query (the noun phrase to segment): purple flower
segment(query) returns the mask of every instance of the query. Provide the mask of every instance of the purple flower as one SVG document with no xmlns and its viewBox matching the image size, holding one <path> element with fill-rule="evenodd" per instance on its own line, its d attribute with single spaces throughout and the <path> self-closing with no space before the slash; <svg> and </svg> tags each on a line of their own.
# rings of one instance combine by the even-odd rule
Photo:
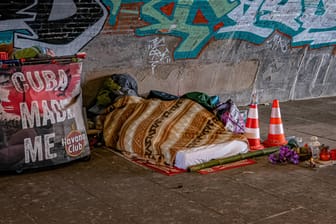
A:
<svg viewBox="0 0 336 224">
<path fill-rule="evenodd" d="M 271 163 L 276 164 L 278 160 L 278 158 L 277 154 L 273 153 L 274 154 L 270 154 L 268 158 Z"/>
<path fill-rule="evenodd" d="M 299 162 L 299 155 L 292 149 L 287 146 L 281 146 L 278 152 L 273 153 L 269 155 L 268 159 L 272 164 L 283 163 L 289 163 L 298 164 Z"/>
</svg>

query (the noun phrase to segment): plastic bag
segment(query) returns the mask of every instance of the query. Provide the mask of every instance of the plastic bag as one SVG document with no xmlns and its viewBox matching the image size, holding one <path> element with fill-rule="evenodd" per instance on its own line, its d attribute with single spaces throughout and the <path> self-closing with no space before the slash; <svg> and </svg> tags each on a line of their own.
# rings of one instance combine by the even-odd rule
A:
<svg viewBox="0 0 336 224">
<path fill-rule="evenodd" d="M 55 52 L 51 49 L 45 47 L 37 46 L 33 46 L 28 48 L 19 49 L 14 52 L 13 57 L 15 59 L 27 59 L 31 58 L 48 57 L 53 57 L 55 56 Z"/>
<path fill-rule="evenodd" d="M 244 119 L 238 108 L 231 99 L 230 99 L 226 101 L 226 102 L 218 104 L 214 110 L 214 112 L 219 120 L 221 120 L 225 126 L 226 129 L 234 133 L 244 133 L 245 129 L 245 124 Z"/>
<path fill-rule="evenodd" d="M 215 106 L 219 103 L 219 97 L 217 96 L 210 96 L 202 92 L 188 92 L 181 97 L 183 98 L 187 98 L 193 100 L 197 102 L 203 106 L 210 111 L 212 111 Z"/>
</svg>

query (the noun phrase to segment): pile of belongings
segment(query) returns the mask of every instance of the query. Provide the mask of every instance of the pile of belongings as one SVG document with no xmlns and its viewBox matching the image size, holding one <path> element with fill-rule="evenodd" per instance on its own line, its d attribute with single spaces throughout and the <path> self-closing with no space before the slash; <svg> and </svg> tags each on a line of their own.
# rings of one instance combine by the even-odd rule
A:
<svg viewBox="0 0 336 224">
<path fill-rule="evenodd" d="M 88 117 L 93 116 L 103 117 L 103 136 L 105 145 L 116 150 L 129 157 L 134 157 L 158 164 L 187 168 L 187 166 L 208 161 L 220 157 L 225 157 L 247 152 L 249 148 L 247 139 L 244 135 L 244 118 L 231 99 L 221 103 L 218 96 L 210 96 L 201 92 L 191 92 L 178 96 L 157 90 L 151 90 L 146 97 L 140 97 L 136 80 L 130 74 L 113 74 L 106 79 L 99 91 L 93 106 L 88 109 Z"/>
</svg>

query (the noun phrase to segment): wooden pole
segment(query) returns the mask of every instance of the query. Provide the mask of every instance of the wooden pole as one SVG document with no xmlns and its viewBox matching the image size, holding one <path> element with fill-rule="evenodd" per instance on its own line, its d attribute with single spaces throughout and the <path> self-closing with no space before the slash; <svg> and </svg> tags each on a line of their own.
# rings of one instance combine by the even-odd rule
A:
<svg viewBox="0 0 336 224">
<path fill-rule="evenodd" d="M 188 167 L 188 171 L 193 172 L 206 168 L 213 167 L 213 166 L 225 164 L 242 160 L 249 158 L 265 155 L 267 155 L 275 152 L 279 150 L 279 147 L 269 147 L 271 148 L 261 149 L 263 150 L 250 151 L 246 153 L 228 157 L 224 158 L 210 160 L 210 161 L 200 164 L 195 165 Z"/>
</svg>

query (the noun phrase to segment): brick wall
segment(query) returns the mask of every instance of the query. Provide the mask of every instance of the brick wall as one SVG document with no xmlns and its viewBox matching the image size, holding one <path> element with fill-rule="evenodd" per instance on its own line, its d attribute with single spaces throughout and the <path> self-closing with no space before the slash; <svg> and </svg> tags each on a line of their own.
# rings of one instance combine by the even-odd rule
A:
<svg viewBox="0 0 336 224">
<path fill-rule="evenodd" d="M 6 1 L 1 3 L 2 26 L 0 32 L 0 39 L 3 45 L 13 43 L 13 47 L 18 48 L 23 48 L 30 47 L 34 45 L 38 45 L 54 49 L 58 55 L 63 55 L 75 53 L 79 50 L 100 32 L 107 16 L 107 11 L 104 5 L 99 1 L 92 0 L 76 1 L 65 1 L 61 0 L 55 1 L 51 0 L 39 1 L 35 4 L 35 1 L 29 1 Z"/>
<path fill-rule="evenodd" d="M 108 23 L 105 24 L 104 28 L 101 33 L 101 34 L 106 35 L 125 34 L 130 35 L 134 35 L 135 33 L 135 29 L 147 25 L 147 23 L 140 19 L 140 9 L 143 4 L 144 3 L 137 3 L 133 4 L 121 4 L 119 14 L 118 14 L 116 19 L 116 23 L 112 25 Z"/>
</svg>

